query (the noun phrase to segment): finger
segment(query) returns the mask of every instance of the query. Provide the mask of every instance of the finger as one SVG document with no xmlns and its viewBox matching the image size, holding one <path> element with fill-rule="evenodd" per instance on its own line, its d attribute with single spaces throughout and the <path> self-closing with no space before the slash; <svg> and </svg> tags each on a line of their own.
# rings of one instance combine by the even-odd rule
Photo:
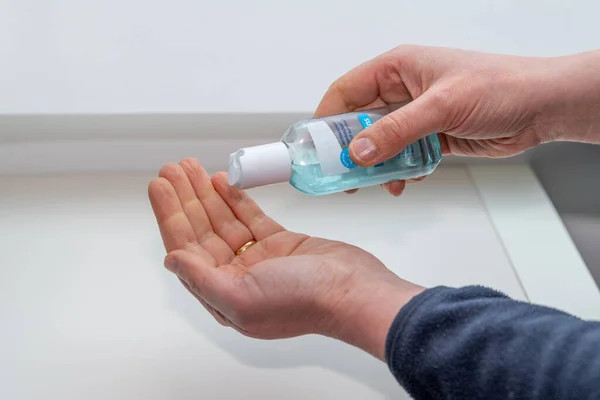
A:
<svg viewBox="0 0 600 400">
<path fill-rule="evenodd" d="M 153 210 L 158 223 L 162 238 L 167 252 L 178 249 L 182 249 L 191 244 L 196 243 L 196 237 L 187 217 L 183 211 L 175 190 L 169 181 L 163 178 L 159 178 L 150 182 L 148 189 L 148 193 Z"/>
<path fill-rule="evenodd" d="M 229 185 L 226 173 L 220 172 L 215 175 L 212 180 L 215 188 L 221 197 L 228 205 L 234 213 L 237 218 L 248 228 L 256 240 L 260 240 L 285 230 L 281 225 L 266 215 L 258 205 L 247 193 Z"/>
<path fill-rule="evenodd" d="M 177 164 L 169 164 L 160 169 L 159 176 L 165 178 L 170 182 L 178 196 L 180 204 L 194 231 L 198 243 L 214 257 L 219 265 L 230 262 L 234 255 L 233 251 L 225 241 L 214 232 L 210 221 L 201 201 L 198 198 L 187 175 L 181 166 Z"/>
<path fill-rule="evenodd" d="M 171 252 L 166 256 L 164 264 L 167 269 L 176 275 L 186 284 L 188 289 L 199 296 L 211 306 L 220 298 L 219 292 L 224 290 L 228 274 L 223 272 L 219 268 L 215 268 L 209 264 L 201 257 L 191 251 L 183 250 L 176 250 Z"/>
<path fill-rule="evenodd" d="M 389 193 L 395 197 L 399 197 L 403 192 L 405 188 L 406 182 L 402 180 L 400 181 L 395 181 L 382 184 L 382 187 Z"/>
<path fill-rule="evenodd" d="M 228 310 L 236 309 L 235 303 L 240 301 L 239 293 L 234 286 L 234 281 L 232 278 L 237 275 L 230 272 L 225 272 L 226 266 L 218 268 L 212 268 L 204 263 L 201 258 L 191 252 L 183 250 L 176 250 L 165 257 L 165 266 L 179 277 L 184 285 L 205 307 L 219 322 L 220 318 L 227 325 L 246 335 L 251 335 L 251 333 L 234 322 L 230 318 L 226 316 Z M 234 301 L 235 295 L 238 295 L 238 299 Z M 247 300 L 241 296 L 242 302 Z"/>
<path fill-rule="evenodd" d="M 355 111 L 360 111 L 378 108 L 384 107 L 388 105 L 389 104 L 385 102 L 378 97 L 376 100 L 364 106 L 359 107 L 354 110 Z"/>
<path fill-rule="evenodd" d="M 377 66 L 375 60 L 371 60 L 356 67 L 339 78 L 329 87 L 318 106 L 315 112 L 315 117 L 330 115 L 352 111 L 358 108 L 374 101 L 379 97 L 379 91 L 376 78 Z"/>
<path fill-rule="evenodd" d="M 397 67 L 399 60 L 391 52 L 387 52 L 354 68 L 335 81 L 327 90 L 316 110 L 315 117 L 330 115 L 347 112 L 375 104 L 378 101 L 389 104 L 411 100 L 410 94 L 404 85 Z"/>
<path fill-rule="evenodd" d="M 426 179 L 428 177 L 426 176 L 422 176 L 420 177 L 406 180 L 406 183 L 409 184 L 417 183 L 422 181 Z"/>
<path fill-rule="evenodd" d="M 441 105 L 440 96 L 429 90 L 422 96 L 380 119 L 353 139 L 350 146 L 350 155 L 355 162 L 362 166 L 371 166 L 389 159 L 398 154 L 409 145 L 430 134 L 445 130 L 445 122 L 447 118 Z"/>
<path fill-rule="evenodd" d="M 197 238 L 189 221 L 182 208 L 174 188 L 169 181 L 163 178 L 158 178 L 150 182 L 148 189 L 151 204 L 158 223 L 159 228 L 166 251 L 169 252 L 179 249 L 186 249 L 195 253 L 213 267 L 217 266 L 216 260 L 203 248 L 197 242 Z"/>
<path fill-rule="evenodd" d="M 197 197 L 201 202 L 206 212 L 215 233 L 226 242 L 233 252 L 237 251 L 244 244 L 253 239 L 253 236 L 249 229 L 236 217 L 234 213 L 215 189 L 209 175 L 196 159 L 184 159 L 180 164 L 186 173 L 193 187 Z"/>
<path fill-rule="evenodd" d="M 451 155 L 452 153 L 451 149 L 450 148 L 449 138 L 446 134 L 442 133 L 438 133 L 438 137 L 440 144 L 441 152 L 443 156 Z"/>
<path fill-rule="evenodd" d="M 351 189 L 353 190 L 348 190 L 344 192 L 347 194 L 354 194 L 358 192 L 358 189 Z"/>
<path fill-rule="evenodd" d="M 182 250 L 177 250 L 169 253 L 165 259 L 165 265 L 169 270 L 177 275 L 184 285 L 210 311 L 214 312 L 213 316 L 219 316 L 230 326 L 243 333 L 248 332 L 233 322 L 230 318 L 226 317 L 226 310 L 231 310 L 233 302 L 232 295 L 239 294 L 233 286 L 235 280 L 232 278 L 238 275 L 227 270 L 228 265 L 218 268 L 213 268 L 204 262 L 204 260 L 193 252 Z M 239 268 L 236 270 L 239 275 L 240 270 Z"/>
</svg>

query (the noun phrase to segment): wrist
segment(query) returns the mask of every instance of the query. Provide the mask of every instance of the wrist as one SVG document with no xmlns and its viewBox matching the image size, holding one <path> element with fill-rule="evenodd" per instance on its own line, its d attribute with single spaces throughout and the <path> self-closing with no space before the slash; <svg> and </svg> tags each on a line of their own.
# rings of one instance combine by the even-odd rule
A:
<svg viewBox="0 0 600 400">
<path fill-rule="evenodd" d="M 591 143 L 600 143 L 600 76 L 597 71 L 600 67 L 600 50 L 579 54 L 544 60 L 547 66 L 539 80 L 540 85 L 539 89 L 543 94 L 537 126 L 543 141 L 571 141 Z"/>
<path fill-rule="evenodd" d="M 390 327 L 400 310 L 415 296 L 422 292 L 425 288 L 403 280 L 391 273 L 369 281 L 356 282 L 354 286 L 337 306 L 331 319 L 331 324 L 326 335 L 338 339 L 363 350 L 385 362 L 385 344 Z"/>
</svg>

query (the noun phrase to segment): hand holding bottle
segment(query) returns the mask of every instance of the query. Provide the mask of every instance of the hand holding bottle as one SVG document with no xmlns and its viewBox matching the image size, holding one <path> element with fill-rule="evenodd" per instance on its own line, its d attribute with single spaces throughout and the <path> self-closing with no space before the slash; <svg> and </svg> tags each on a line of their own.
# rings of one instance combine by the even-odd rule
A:
<svg viewBox="0 0 600 400">
<path fill-rule="evenodd" d="M 222 325 L 230 326 L 247 336 L 266 339 L 283 338 L 313 333 L 330 336 L 361 348 L 383 360 L 386 336 L 393 319 L 404 304 L 424 289 L 397 277 L 370 253 L 348 244 L 309 236 L 288 231 L 266 215 L 248 195 L 228 185 L 226 174 L 221 173 L 211 178 L 195 159 L 187 159 L 178 164 L 166 165 L 149 185 L 149 195 L 168 255 L 165 261 L 166 267 L 177 275 L 184 285 Z M 238 250 L 255 239 L 256 243 L 237 256 Z"/>
<path fill-rule="evenodd" d="M 350 146 L 350 156 L 360 166 L 371 166 L 393 157 L 411 143 L 432 133 L 439 133 L 443 153 L 461 156 L 492 157 L 506 157 L 520 153 L 541 143 L 557 140 L 600 142 L 600 76 L 597 72 L 600 61 L 600 51 L 558 58 L 532 58 L 498 55 L 434 47 L 401 46 L 355 68 L 334 82 L 324 96 L 316 112 L 316 116 L 329 115 L 413 100 L 407 105 L 386 116 L 354 138 Z M 393 195 L 399 195 L 404 188 L 404 182 L 394 182 L 385 186 Z"/>
</svg>

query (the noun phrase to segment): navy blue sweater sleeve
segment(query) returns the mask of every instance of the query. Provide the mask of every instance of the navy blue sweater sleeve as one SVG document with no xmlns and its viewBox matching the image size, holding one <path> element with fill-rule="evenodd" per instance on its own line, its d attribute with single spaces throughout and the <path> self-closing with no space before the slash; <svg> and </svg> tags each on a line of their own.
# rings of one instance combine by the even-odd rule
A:
<svg viewBox="0 0 600 400">
<path fill-rule="evenodd" d="M 600 322 L 588 322 L 556 310 L 513 300 L 496 291 L 481 287 L 467 287 L 459 289 L 439 287 L 427 290 L 414 298 L 401 310 L 391 326 L 386 345 L 386 358 L 392 374 L 414 399 L 528 399 L 532 400 L 571 399 L 600 399 Z"/>
</svg>

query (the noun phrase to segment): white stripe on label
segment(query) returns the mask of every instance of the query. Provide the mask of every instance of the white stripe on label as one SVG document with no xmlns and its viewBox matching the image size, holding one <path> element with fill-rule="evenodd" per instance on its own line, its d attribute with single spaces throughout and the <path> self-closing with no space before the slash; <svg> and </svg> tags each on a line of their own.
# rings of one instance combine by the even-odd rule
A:
<svg viewBox="0 0 600 400">
<path fill-rule="evenodd" d="M 325 121 L 318 121 L 307 124 L 307 127 L 315 146 L 320 164 L 322 175 L 327 176 L 337 175 L 349 172 L 350 170 L 341 163 L 340 158 L 342 148 L 337 139 L 334 132 L 330 128 Z"/>
</svg>

